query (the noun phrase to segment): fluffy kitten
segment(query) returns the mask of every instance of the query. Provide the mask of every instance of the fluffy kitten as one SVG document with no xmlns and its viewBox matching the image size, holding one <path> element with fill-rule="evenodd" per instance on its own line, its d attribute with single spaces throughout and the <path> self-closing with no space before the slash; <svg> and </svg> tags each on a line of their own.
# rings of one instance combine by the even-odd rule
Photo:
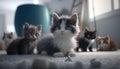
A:
<svg viewBox="0 0 120 69">
<path fill-rule="evenodd" d="M 81 37 L 79 36 L 75 39 L 77 39 L 78 45 L 76 49 L 74 49 L 78 52 L 79 52 L 80 47 L 82 52 L 86 52 L 88 47 L 89 51 L 92 51 L 92 46 L 95 40 L 96 36 L 96 31 L 91 31 L 87 29 L 85 29 L 84 36 L 85 37 Z"/>
<path fill-rule="evenodd" d="M 118 49 L 117 46 L 116 42 L 111 40 L 109 36 L 108 35 L 104 37 L 102 37 L 98 36 L 97 41 L 98 39 L 98 44 L 99 46 L 98 51 L 114 51 Z"/>
<path fill-rule="evenodd" d="M 48 36 L 44 37 L 39 41 L 37 46 L 38 48 L 38 52 L 41 53 L 42 51 L 46 51 L 48 55 L 49 55 L 53 56 L 55 52 L 59 52 L 59 51 L 63 53 L 65 57 L 66 56 L 69 56 L 67 55 L 74 56 L 75 54 L 74 55 L 72 51 L 76 46 L 76 39 L 75 41 L 74 37 L 77 33 L 77 15 L 75 14 L 70 17 L 66 16 L 58 16 L 55 12 L 53 15 L 53 24 L 50 30 L 52 34 L 52 36 Z"/>
<path fill-rule="evenodd" d="M 3 39 L 4 42 L 7 47 L 8 47 L 8 46 L 13 40 L 13 32 L 7 33 L 4 32 Z"/>
<path fill-rule="evenodd" d="M 25 23 L 24 27 L 23 25 L 23 33 L 24 37 L 20 39 L 19 38 L 14 40 L 9 46 L 7 49 L 7 54 L 11 54 L 9 55 L 14 54 L 33 54 L 34 52 L 34 50 L 36 46 L 36 41 L 39 37 L 40 36 L 41 26 L 36 26 L 38 27 L 31 25 L 28 24 L 28 23 Z"/>
<path fill-rule="evenodd" d="M 11 42 L 12 42 L 13 38 L 13 33 L 12 32 L 8 33 L 6 33 L 4 32 L 2 39 L 0 42 L 0 50 L 6 50 L 6 49 Z"/>
</svg>

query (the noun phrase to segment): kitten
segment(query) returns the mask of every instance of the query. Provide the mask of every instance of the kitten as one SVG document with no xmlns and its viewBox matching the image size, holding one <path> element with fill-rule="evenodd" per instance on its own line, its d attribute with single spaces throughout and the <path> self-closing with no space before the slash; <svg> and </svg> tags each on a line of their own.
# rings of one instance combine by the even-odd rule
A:
<svg viewBox="0 0 120 69">
<path fill-rule="evenodd" d="M 7 47 L 8 47 L 8 46 L 13 40 L 13 32 L 7 33 L 4 32 L 3 39 L 4 42 Z"/>
<path fill-rule="evenodd" d="M 52 35 L 53 36 L 48 36 L 44 37 L 39 41 L 37 46 L 38 50 L 38 53 L 41 53 L 42 51 L 46 51 L 48 55 L 52 56 L 55 55 L 53 54 L 57 52 L 61 52 L 65 55 L 63 56 L 69 56 L 67 55 L 74 56 L 76 55 L 72 53 L 74 52 L 72 52 L 73 50 L 76 46 L 76 39 L 75 41 L 74 37 L 77 33 L 77 15 L 75 14 L 70 17 L 66 16 L 58 16 L 55 12 L 53 15 L 53 25 L 51 27 L 50 31 Z"/>
<path fill-rule="evenodd" d="M 0 42 L 0 50 L 6 50 L 6 49 L 11 42 L 12 42 L 13 38 L 13 33 L 12 32 L 8 33 L 6 33 L 4 32 L 2 39 Z"/>
<path fill-rule="evenodd" d="M 116 42 L 110 39 L 111 38 L 107 35 L 108 36 L 102 37 L 98 36 L 97 41 L 98 39 L 98 44 L 99 46 L 98 51 L 114 51 L 118 49 L 117 46 Z"/>
<path fill-rule="evenodd" d="M 34 50 L 36 46 L 36 41 L 40 36 L 41 26 L 36 26 L 38 27 L 31 25 L 28 24 L 28 23 L 25 23 L 24 27 L 23 25 L 23 33 L 24 37 L 20 39 L 20 38 L 15 39 L 9 46 L 7 49 L 7 53 L 8 55 L 11 54 L 9 55 L 16 54 L 33 54 L 34 52 Z"/>
<path fill-rule="evenodd" d="M 79 36 L 75 39 L 77 39 L 78 45 L 76 49 L 74 49 L 78 52 L 79 52 L 80 47 L 82 52 L 86 52 L 88 47 L 89 51 L 92 51 L 92 46 L 95 41 L 96 35 L 96 31 L 91 31 L 87 29 L 85 29 L 84 36 L 85 37 L 81 37 Z"/>
</svg>

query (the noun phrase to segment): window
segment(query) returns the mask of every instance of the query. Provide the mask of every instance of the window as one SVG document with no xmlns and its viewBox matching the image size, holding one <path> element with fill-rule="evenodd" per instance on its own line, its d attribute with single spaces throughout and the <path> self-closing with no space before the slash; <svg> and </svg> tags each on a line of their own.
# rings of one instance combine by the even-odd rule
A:
<svg viewBox="0 0 120 69">
<path fill-rule="evenodd" d="M 114 7 L 115 11 L 117 9 L 119 9 L 119 0 L 114 0 Z"/>
<path fill-rule="evenodd" d="M 111 5 L 111 0 L 88 0 L 89 2 L 89 10 L 90 18 L 93 18 L 93 8 L 94 6 L 95 16 L 98 16 L 111 11 L 112 10 Z M 117 3 L 118 3 L 118 2 L 117 1 Z"/>
</svg>

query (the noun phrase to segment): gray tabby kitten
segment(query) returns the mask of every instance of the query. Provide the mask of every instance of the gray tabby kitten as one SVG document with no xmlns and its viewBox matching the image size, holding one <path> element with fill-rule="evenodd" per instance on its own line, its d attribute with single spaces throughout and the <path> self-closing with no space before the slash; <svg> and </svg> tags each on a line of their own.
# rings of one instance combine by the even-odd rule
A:
<svg viewBox="0 0 120 69">
<path fill-rule="evenodd" d="M 12 42 L 13 38 L 13 33 L 12 32 L 8 33 L 6 33 L 4 32 L 2 39 L 1 41 L 0 39 L 0 50 L 6 50 L 6 49 L 11 42 Z"/>
<path fill-rule="evenodd" d="M 13 40 L 13 32 L 7 33 L 4 32 L 3 37 L 4 38 L 2 38 L 6 46 L 8 47 L 8 46 Z"/>
<path fill-rule="evenodd" d="M 58 16 L 55 12 L 53 15 L 53 25 L 51 27 L 50 31 L 52 35 L 50 36 L 46 36 L 40 39 L 37 45 L 38 52 L 40 55 L 42 51 L 46 51 L 48 55 L 52 56 L 55 55 L 53 54 L 57 52 L 61 52 L 65 55 L 63 56 L 75 56 L 74 49 L 75 47 L 76 49 L 76 40 L 74 38 L 78 31 L 77 28 L 78 30 L 77 26 L 78 28 L 77 23 L 77 15 L 75 14 L 71 16 Z"/>
<path fill-rule="evenodd" d="M 26 24 L 23 26 L 23 33 L 24 37 L 20 39 L 20 38 L 15 39 L 9 46 L 7 49 L 7 53 L 8 55 L 17 54 L 34 54 L 34 50 L 36 46 L 36 41 L 40 36 L 41 26 L 37 26 L 29 25 L 28 23 L 24 23 Z"/>
</svg>

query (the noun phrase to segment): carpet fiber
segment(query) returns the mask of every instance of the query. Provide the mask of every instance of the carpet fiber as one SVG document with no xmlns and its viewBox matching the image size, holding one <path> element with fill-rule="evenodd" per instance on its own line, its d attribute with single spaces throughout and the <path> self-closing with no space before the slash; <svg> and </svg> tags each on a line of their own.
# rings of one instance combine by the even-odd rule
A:
<svg viewBox="0 0 120 69">
<path fill-rule="evenodd" d="M 10 55 L 12 56 L 5 55 L 5 52 L 4 51 L 0 51 L 0 69 L 2 69 L 7 66 L 8 67 L 10 68 L 8 69 L 20 69 L 20 67 L 24 67 L 22 69 L 34 69 L 36 68 L 32 68 L 32 65 L 35 59 L 40 60 L 38 59 L 42 60 L 41 59 L 49 62 L 46 63 L 47 64 L 48 63 L 48 68 L 47 65 L 45 66 L 49 69 L 53 68 L 60 69 L 67 69 L 65 68 L 69 69 L 67 68 L 71 69 L 75 69 L 76 66 L 76 69 L 120 69 L 120 50 L 117 51 L 107 52 L 83 52 L 77 53 L 76 57 L 71 57 L 72 61 L 66 61 L 68 62 L 64 61 L 68 58 L 66 57 L 53 57 L 42 55 Z M 92 66 L 91 65 L 91 61 L 92 59 L 96 59 L 96 61 L 100 62 L 101 65 L 96 67 Z M 41 63 L 38 63 L 38 67 L 39 65 Z M 54 64 L 56 64 L 56 68 L 54 65 Z M 52 64 L 53 62 L 53 65 L 50 65 Z M 40 62 L 42 63 L 41 60 Z M 52 67 L 49 66 L 54 66 Z M 40 69 L 39 67 L 38 69 Z"/>
</svg>

